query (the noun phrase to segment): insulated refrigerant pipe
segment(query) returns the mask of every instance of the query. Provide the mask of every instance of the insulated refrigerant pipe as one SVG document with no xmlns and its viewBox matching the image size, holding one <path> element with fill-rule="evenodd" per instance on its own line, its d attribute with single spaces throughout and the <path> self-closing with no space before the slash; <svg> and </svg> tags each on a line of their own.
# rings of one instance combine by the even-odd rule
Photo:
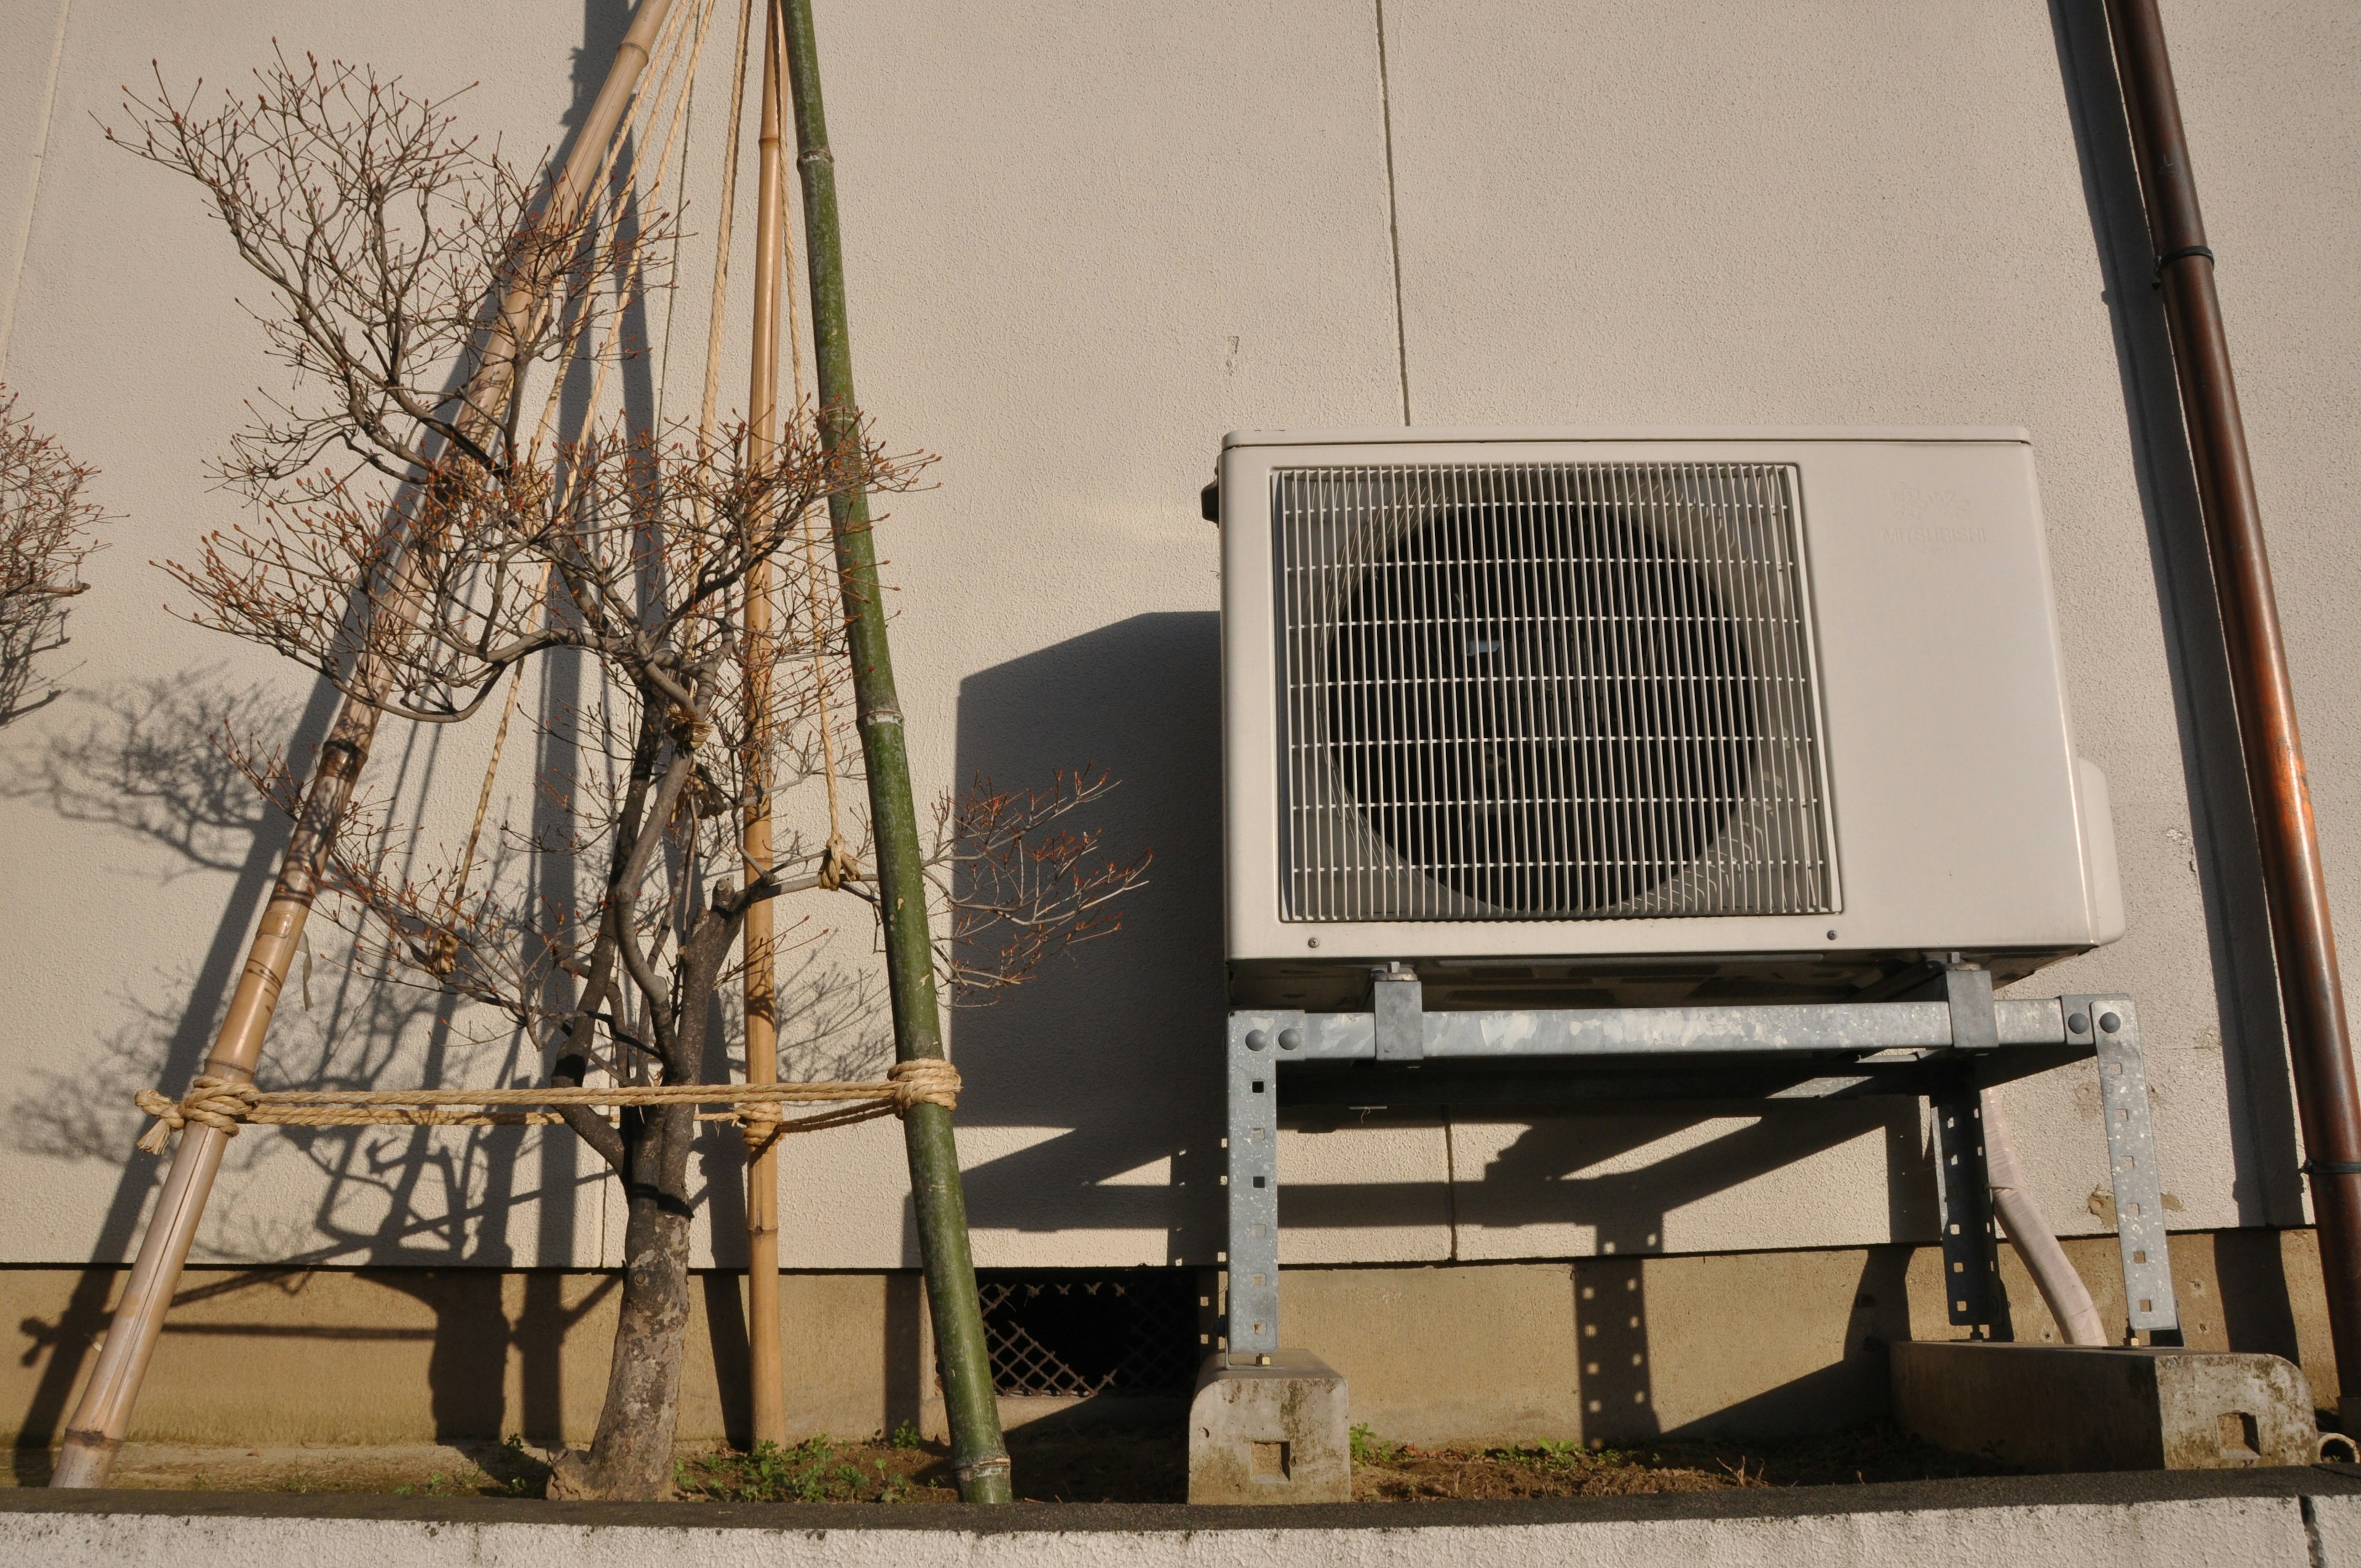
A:
<svg viewBox="0 0 2361 1568">
<path fill-rule="evenodd" d="M 2086 1286 L 2030 1197 L 2006 1123 L 1991 1090 L 1981 1094 L 1981 1119 L 1988 1182 L 1997 1216 L 2036 1284 L 2068 1344 L 2080 1346 L 2107 1346 L 2112 1341 Z"/>
<path fill-rule="evenodd" d="M 2357 1093 L 2328 898 L 2311 804 L 2285 650 L 2229 353 L 2168 50 L 2155 0 L 2105 0 L 2116 62 L 2164 301 L 2224 632 L 2256 826 L 2316 1223 L 2332 1338 L 2339 1376 L 2341 1425 L 2351 1433 L 2361 1418 L 2361 1093 Z"/>
<path fill-rule="evenodd" d="M 108 1480 L 229 1137 L 220 1129 L 192 1126 L 184 1131 L 91 1375 L 63 1438 L 51 1486 L 77 1488 L 103 1487 Z M 241 1080 L 250 1078 L 306 924 L 334 838 L 373 739 L 380 709 L 347 695 L 322 746 L 302 808 L 223 1023 L 201 1072 Z M 563 225 L 581 212 L 674 0 L 642 0 L 544 208 L 547 220 Z M 525 315 L 539 307 L 547 280 L 511 285 L 504 293 L 482 365 L 465 390 L 463 420 L 479 426 L 497 422 L 515 390 L 515 348 Z M 407 615 L 415 592 L 417 550 L 408 551 L 381 614 Z M 377 690 L 364 659 L 354 684 L 361 691 Z"/>
</svg>

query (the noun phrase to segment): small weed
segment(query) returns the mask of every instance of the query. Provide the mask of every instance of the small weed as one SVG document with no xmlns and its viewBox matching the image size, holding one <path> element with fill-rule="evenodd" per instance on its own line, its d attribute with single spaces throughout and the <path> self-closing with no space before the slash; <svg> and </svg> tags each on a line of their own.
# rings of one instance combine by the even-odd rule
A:
<svg viewBox="0 0 2361 1568">
<path fill-rule="evenodd" d="M 922 1441 L 921 1434 L 913 1421 L 906 1419 L 894 1429 L 889 1440 L 891 1446 L 898 1450 L 910 1451 L 919 1449 Z"/>
<path fill-rule="evenodd" d="M 1403 1445 L 1380 1438 L 1367 1423 L 1353 1425 L 1349 1432 L 1350 1457 L 1355 1464 L 1389 1464 L 1399 1459 L 1403 1452 Z"/>
<path fill-rule="evenodd" d="M 533 1494 L 533 1485 L 527 1475 L 534 1463 L 526 1452 L 522 1433 L 511 1433 L 502 1442 L 502 1466 L 511 1472 L 504 1483 L 500 1483 L 505 1493 L 513 1496 L 528 1496 Z"/>
<path fill-rule="evenodd" d="M 722 1454 L 681 1462 L 676 1468 L 678 1488 L 684 1496 L 719 1500 L 804 1502 L 898 1501 L 909 1490 L 910 1481 L 884 1458 L 872 1459 L 867 1469 L 829 1437 L 819 1436 L 785 1448 L 764 1441 L 744 1454 Z"/>
<path fill-rule="evenodd" d="M 1527 1444 L 1485 1451 L 1485 1457 L 1502 1461 L 1532 1470 L 1571 1470 L 1591 1461 L 1593 1456 L 1577 1441 L 1540 1439 Z M 1609 1459 L 1617 1456 L 1601 1455 Z"/>
</svg>

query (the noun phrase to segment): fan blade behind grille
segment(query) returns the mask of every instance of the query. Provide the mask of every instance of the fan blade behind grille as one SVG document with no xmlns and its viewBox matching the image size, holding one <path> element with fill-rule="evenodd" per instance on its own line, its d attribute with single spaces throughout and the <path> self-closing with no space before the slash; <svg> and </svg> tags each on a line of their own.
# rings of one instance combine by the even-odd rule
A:
<svg viewBox="0 0 2361 1568">
<path fill-rule="evenodd" d="M 1315 920 L 1485 919 L 1814 913 L 1832 906 L 1811 648 L 1790 468 L 1776 465 L 1565 465 L 1285 469 L 1275 476 L 1282 651 L 1287 917 Z"/>
</svg>

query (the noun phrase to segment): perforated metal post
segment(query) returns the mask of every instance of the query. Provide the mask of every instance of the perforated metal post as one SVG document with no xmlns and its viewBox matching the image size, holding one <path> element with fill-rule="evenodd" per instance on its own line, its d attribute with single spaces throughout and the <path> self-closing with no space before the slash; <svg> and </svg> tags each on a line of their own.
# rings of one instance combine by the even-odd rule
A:
<svg viewBox="0 0 2361 1568">
<path fill-rule="evenodd" d="M 1995 1328 L 2002 1307 L 1996 1270 L 1996 1239 L 1985 1159 L 1979 1092 L 1972 1087 L 1928 1097 L 1933 1118 L 1947 1314 L 1949 1322 L 1988 1332 Z"/>
<path fill-rule="evenodd" d="M 1961 1078 L 1959 1087 L 1928 1095 L 1934 1124 L 1947 1314 L 1949 1322 L 1984 1332 L 2000 1328 L 2006 1306 L 1997 1280 L 1997 1242 L 1985 1156 L 1980 1091 L 1972 1078 Z M 1971 1058 L 1990 1054 L 2000 1041 L 1991 972 L 1976 966 L 1953 962 L 1942 975 L 1951 1056 Z"/>
<path fill-rule="evenodd" d="M 1228 1223 L 1227 1281 L 1228 1352 L 1234 1359 L 1269 1355 L 1278 1349 L 1279 1270 L 1278 1177 L 1276 1153 L 1278 1062 L 1282 1054 L 1302 1050 L 1301 1015 L 1231 1015 L 1228 1027 L 1227 1142 Z"/>
<path fill-rule="evenodd" d="M 2130 1331 L 2149 1332 L 2153 1343 L 2179 1343 L 2180 1323 L 2171 1274 L 2153 1124 L 2135 1007 L 2124 995 L 2071 995 L 2061 998 L 2069 1040 L 2095 1045 Z"/>
</svg>

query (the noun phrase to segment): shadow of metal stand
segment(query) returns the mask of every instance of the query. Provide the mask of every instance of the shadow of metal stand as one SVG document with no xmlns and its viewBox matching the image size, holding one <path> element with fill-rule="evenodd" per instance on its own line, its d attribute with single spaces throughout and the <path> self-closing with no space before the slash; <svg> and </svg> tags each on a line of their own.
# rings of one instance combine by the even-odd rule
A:
<svg viewBox="0 0 2361 1568">
<path fill-rule="evenodd" d="M 1299 1362 L 1335 1383 L 1334 1408 L 1322 1416 L 1345 1431 L 1343 1382 L 1304 1352 L 1280 1352 L 1278 1129 L 1281 1110 L 1515 1105 L 1542 1109 L 1689 1100 L 1767 1109 L 1788 1103 L 1896 1095 L 1926 1098 L 1934 1113 L 1948 1319 L 1977 1337 L 2008 1335 L 1979 1111 L 1982 1090 L 2088 1058 L 2098 1061 L 2131 1329 L 2176 1344 L 2179 1333 L 2136 1009 L 2124 995 L 1996 1000 L 1988 970 L 1955 963 L 1926 980 L 1921 999 L 1777 1005 L 1427 1013 L 1416 975 L 1399 964 L 1373 973 L 1370 1010 L 1353 1014 L 1253 1009 L 1230 1013 L 1226 1042 L 1228 1193 L 1226 1343 L 1206 1362 L 1191 1426 L 1191 1499 L 1198 1498 L 1201 1448 L 1209 1471 L 1253 1473 L 1213 1452 L 1225 1443 L 1246 1442 L 1266 1454 L 1263 1478 L 1241 1497 L 1210 1482 L 1203 1500 L 1312 1500 L 1294 1477 L 1274 1481 L 1268 1453 L 1310 1441 L 1306 1434 L 1243 1435 L 1202 1416 L 1223 1403 L 1224 1382 L 1250 1375 L 1262 1384 Z"/>
</svg>

